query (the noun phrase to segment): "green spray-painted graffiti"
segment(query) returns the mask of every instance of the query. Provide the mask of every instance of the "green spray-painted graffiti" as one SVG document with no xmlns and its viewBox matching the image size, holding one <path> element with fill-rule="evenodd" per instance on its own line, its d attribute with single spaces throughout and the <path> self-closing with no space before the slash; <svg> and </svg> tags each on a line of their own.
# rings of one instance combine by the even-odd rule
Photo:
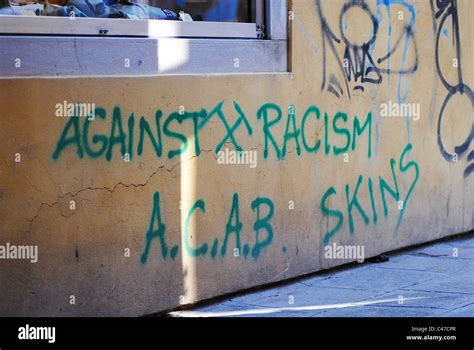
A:
<svg viewBox="0 0 474 350">
<path fill-rule="evenodd" d="M 229 250 L 233 253 L 234 257 L 240 257 L 241 255 L 246 259 L 250 254 L 254 260 L 258 259 L 264 249 L 271 245 L 273 238 L 273 228 L 271 222 L 274 215 L 274 204 L 271 199 L 257 197 L 251 204 L 251 208 L 255 215 L 255 219 L 253 227 L 255 240 L 244 244 L 241 251 L 241 233 L 243 225 L 240 219 L 240 212 L 239 195 L 234 193 L 228 221 L 223 234 L 223 240 L 220 251 L 220 255 L 223 259 Z M 153 241 L 157 239 L 160 247 L 161 256 L 165 261 L 168 257 L 168 253 L 169 249 L 166 234 L 166 227 L 161 214 L 160 192 L 155 192 L 153 199 L 153 206 L 149 228 L 145 235 L 145 246 L 140 258 L 142 264 L 147 263 Z M 183 232 L 184 252 L 189 256 L 195 258 L 209 256 L 214 260 L 218 254 L 219 244 L 219 238 L 214 239 L 209 253 L 209 243 L 203 243 L 198 247 L 194 247 L 191 241 L 190 222 L 193 216 L 196 215 L 198 210 L 204 214 L 206 211 L 206 204 L 203 199 L 199 199 L 193 205 L 186 215 L 185 223 Z M 171 249 L 169 256 L 171 260 L 174 260 L 180 248 L 179 244 L 175 244 Z M 229 249 L 231 236 L 235 236 L 235 243 L 231 249 Z M 261 213 L 266 211 L 266 216 Z M 262 240 L 262 233 L 264 237 Z"/>
<path fill-rule="evenodd" d="M 238 151 L 243 151 L 243 148 L 237 139 L 236 132 L 242 128 L 250 136 L 254 136 L 254 130 L 238 102 L 233 102 L 234 110 L 238 116 L 232 126 L 223 111 L 224 101 L 210 111 L 203 109 L 197 112 L 173 112 L 164 119 L 162 110 L 155 111 L 154 126 L 143 116 L 137 121 L 133 112 L 124 120 L 122 110 L 118 105 L 113 110 L 108 133 L 95 133 L 91 135 L 91 127 L 97 123 L 108 123 L 107 112 L 102 106 L 95 109 L 96 119 L 74 117 L 70 118 L 65 125 L 52 155 L 53 160 L 57 160 L 68 151 L 74 150 L 78 158 L 82 159 L 86 158 L 95 159 L 103 157 L 108 161 L 112 161 L 117 152 L 121 158 L 127 156 L 130 161 L 144 154 L 146 145 L 150 144 L 156 156 L 161 159 L 165 153 L 169 160 L 184 154 L 191 147 L 189 138 L 179 127 L 184 128 L 186 123 L 191 123 L 195 157 L 201 155 L 200 135 L 213 118 L 218 118 L 226 134 L 214 147 L 215 154 L 219 154 L 225 145 L 229 144 Z M 266 103 L 259 108 L 255 118 L 262 121 L 261 132 L 264 139 L 264 158 L 268 159 L 273 151 L 277 160 L 281 160 L 286 158 L 289 143 L 295 143 L 297 157 L 304 151 L 310 153 L 317 153 L 321 146 L 321 139 L 316 140 L 315 146 L 310 145 L 308 135 L 314 135 L 319 125 L 321 113 L 318 107 L 313 105 L 306 109 L 299 124 L 295 106 L 288 108 L 285 131 L 282 139 L 277 139 L 272 130 L 284 122 L 282 109 L 274 103 Z M 372 114 L 368 113 L 364 121 L 355 116 L 351 121 L 346 113 L 339 112 L 331 119 L 328 113 L 324 113 L 324 152 L 326 156 L 332 154 L 336 156 L 356 149 L 357 139 L 366 133 L 368 138 L 367 147 L 367 157 L 371 158 Z M 181 146 L 164 151 L 165 139 L 171 142 L 176 142 Z M 313 129 L 308 131 L 310 123 Z M 134 142 L 137 137 L 139 142 Z M 342 145 L 336 145 L 342 141 Z"/>
<path fill-rule="evenodd" d="M 370 219 L 364 208 L 359 200 L 359 190 L 364 180 L 364 176 L 360 175 L 352 193 L 349 184 L 345 185 L 346 202 L 347 204 L 345 211 L 347 215 L 341 210 L 329 208 L 328 203 L 331 197 L 337 195 L 336 189 L 332 186 L 326 191 L 321 200 L 321 209 L 323 214 L 328 217 L 336 220 L 336 226 L 325 233 L 323 240 L 325 246 L 341 231 L 346 217 L 349 223 L 349 232 L 352 236 L 355 230 L 353 214 L 356 209 L 366 226 L 370 223 Z M 379 176 L 379 186 L 385 217 L 389 216 L 389 207 L 387 203 L 386 192 L 396 201 L 398 211 L 398 215 L 396 229 L 400 226 L 410 198 L 420 176 L 420 172 L 418 163 L 414 161 L 407 162 L 408 153 L 412 150 L 412 145 L 408 144 L 402 153 L 399 160 L 399 172 L 403 174 L 411 170 L 412 181 L 405 196 L 402 199 L 398 184 L 398 179 L 395 171 L 396 159 L 390 159 L 390 168 L 394 184 L 394 188 L 389 185 L 386 180 Z M 377 224 L 378 217 L 373 188 L 373 182 L 370 176 L 367 180 L 367 187 L 371 206 L 373 223 Z"/>
<path fill-rule="evenodd" d="M 365 138 L 367 160 L 372 158 L 372 113 L 361 119 L 357 116 L 351 117 L 345 112 L 336 112 L 333 116 L 314 105 L 309 106 L 299 119 L 295 105 L 290 105 L 286 112 L 276 103 L 265 103 L 256 111 L 254 120 L 248 118 L 241 106 L 235 100 L 232 106 L 236 116 L 229 118 L 224 111 L 224 101 L 220 101 L 214 108 L 190 112 L 173 112 L 166 117 L 161 109 L 156 110 L 153 123 L 143 116 L 138 119 L 133 112 L 128 114 L 128 119 L 124 120 L 122 109 L 118 106 L 114 107 L 109 118 L 106 108 L 96 107 L 94 119 L 73 117 L 68 120 L 63 129 L 52 155 L 52 160 L 59 160 L 67 151 L 81 159 L 97 159 L 102 157 L 107 161 L 127 156 L 130 162 L 143 156 L 148 148 L 159 158 L 173 159 L 193 148 L 195 157 L 201 155 L 200 135 L 215 120 L 223 129 L 225 134 L 213 148 L 217 156 L 228 144 L 240 153 L 244 149 L 237 135 L 245 134 L 251 137 L 263 138 L 263 159 L 285 160 L 289 147 L 294 147 L 296 156 L 300 157 L 304 153 L 338 157 L 357 150 L 360 138 Z M 195 248 L 191 242 L 189 229 L 192 218 L 206 214 L 206 203 L 202 198 L 196 201 L 186 215 L 183 233 L 183 250 L 178 243 L 169 249 L 166 236 L 166 227 L 161 216 L 160 195 L 157 191 L 153 199 L 153 208 L 149 228 L 145 236 L 145 246 L 140 260 L 146 264 L 153 240 L 158 239 L 162 258 L 174 260 L 181 248 L 183 253 L 196 258 L 207 256 L 224 258 L 229 250 L 241 252 L 246 259 L 250 255 L 256 260 L 272 242 L 274 234 L 271 220 L 274 214 L 274 203 L 268 198 L 257 198 L 251 204 L 251 208 L 256 214 L 256 220 L 254 224 L 255 240 L 252 244 L 241 242 L 243 225 L 240 219 L 239 195 L 235 193 L 232 199 L 232 206 L 222 241 L 218 237 Z M 377 200 L 380 196 L 383 207 L 384 218 L 389 216 L 389 196 L 398 204 L 399 208 L 396 231 L 402 222 L 407 205 L 419 178 L 419 165 L 414 161 L 405 161 L 413 146 L 409 143 L 401 154 L 398 164 L 398 178 L 395 159 L 389 159 L 393 185 L 381 176 L 378 180 L 379 197 L 375 195 L 376 182 L 370 177 L 359 175 L 354 186 L 346 184 L 344 188 L 346 208 L 333 208 L 330 199 L 338 197 L 338 190 L 331 186 L 323 195 L 320 202 L 321 213 L 336 224 L 323 235 L 323 244 L 327 244 L 340 233 L 347 222 L 350 236 L 356 231 L 354 219 L 357 214 L 365 225 L 378 224 Z M 399 176 L 406 173 L 413 177 L 411 185 L 403 198 L 399 186 Z M 361 194 L 365 187 L 370 201 L 370 218 L 367 203 L 361 203 Z M 109 132 L 104 133 L 92 132 L 93 125 Z M 259 136 L 251 123 L 260 121 Z M 261 210 L 267 207 L 267 215 L 262 217 Z M 283 136 L 278 137 L 277 130 L 284 130 Z M 228 248 L 231 241 L 235 242 L 232 249 Z M 178 147 L 168 146 L 177 143 Z"/>
</svg>

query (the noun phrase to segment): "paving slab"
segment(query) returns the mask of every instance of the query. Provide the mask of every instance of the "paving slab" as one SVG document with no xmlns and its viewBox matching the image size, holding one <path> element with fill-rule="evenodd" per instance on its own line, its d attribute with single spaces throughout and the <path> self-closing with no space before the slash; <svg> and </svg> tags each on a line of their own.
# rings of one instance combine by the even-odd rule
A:
<svg viewBox="0 0 474 350">
<path fill-rule="evenodd" d="M 209 305 L 173 313 L 170 316 L 189 317 L 368 317 L 474 317 L 474 238 L 472 234 L 392 254 L 389 261 L 380 263 L 367 262 L 319 273 L 266 289 L 251 292 Z"/>
</svg>

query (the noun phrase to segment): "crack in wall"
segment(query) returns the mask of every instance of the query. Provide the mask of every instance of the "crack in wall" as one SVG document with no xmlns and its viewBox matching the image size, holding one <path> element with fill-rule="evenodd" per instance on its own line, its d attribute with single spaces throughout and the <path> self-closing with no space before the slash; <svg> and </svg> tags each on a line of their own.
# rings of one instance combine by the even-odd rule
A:
<svg viewBox="0 0 474 350">
<path fill-rule="evenodd" d="M 71 215 L 65 215 L 61 210 L 59 206 L 59 201 L 68 196 L 74 198 L 82 193 L 92 191 L 106 191 L 112 194 L 116 191 L 118 187 L 131 188 L 139 188 L 146 187 L 153 177 L 155 176 L 162 170 L 172 174 L 175 169 L 182 164 L 190 161 L 194 159 L 200 157 L 196 155 L 184 160 L 182 160 L 169 168 L 163 165 L 158 168 L 149 176 L 145 182 L 136 184 L 134 183 L 127 184 L 120 181 L 116 183 L 113 187 L 89 187 L 83 188 L 76 192 L 67 192 L 63 194 L 58 195 L 57 199 L 53 203 L 41 202 L 39 208 L 37 212 L 31 219 L 26 219 L 29 223 L 28 233 L 31 233 L 33 225 L 40 215 L 42 211 L 43 207 L 52 208 L 58 205 L 58 211 L 62 217 L 67 219 L 74 215 L 74 211 Z M 214 150 L 201 150 L 202 153 L 212 153 Z M 214 154 L 214 158 L 217 159 L 217 158 Z"/>
</svg>

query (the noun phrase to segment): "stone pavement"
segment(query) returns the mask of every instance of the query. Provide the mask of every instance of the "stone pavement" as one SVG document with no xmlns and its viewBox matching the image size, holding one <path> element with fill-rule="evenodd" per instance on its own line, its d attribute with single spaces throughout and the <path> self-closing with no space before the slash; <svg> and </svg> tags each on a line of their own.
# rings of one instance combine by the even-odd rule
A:
<svg viewBox="0 0 474 350">
<path fill-rule="evenodd" d="M 253 317 L 474 317 L 474 234 L 467 234 L 453 239 L 439 242 L 391 254 L 389 261 L 380 263 L 367 262 L 360 265 L 356 264 L 327 272 L 322 272 L 271 288 L 229 298 L 211 305 L 197 307 L 183 311 L 172 312 L 169 316 L 182 317 L 214 317 L 218 316 Z"/>
</svg>

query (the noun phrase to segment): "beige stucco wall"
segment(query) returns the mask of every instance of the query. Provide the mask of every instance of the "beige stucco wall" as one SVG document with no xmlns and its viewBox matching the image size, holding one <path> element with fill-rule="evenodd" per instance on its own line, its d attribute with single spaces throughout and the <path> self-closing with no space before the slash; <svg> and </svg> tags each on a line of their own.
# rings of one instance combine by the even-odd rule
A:
<svg viewBox="0 0 474 350">
<path fill-rule="evenodd" d="M 0 81 L 0 166 L 0 244 L 38 245 L 39 257 L 37 264 L 21 260 L 0 260 L 0 316 L 103 316 L 142 315 L 327 268 L 349 261 L 324 258 L 324 244 L 365 246 L 365 257 L 474 229 L 474 174 L 467 172 L 472 144 L 465 150 L 460 149 L 457 161 L 447 161 L 441 149 L 452 155 L 455 146 L 470 143 L 473 135 L 473 102 L 472 28 L 473 2 L 458 0 L 461 70 L 453 66 L 453 25 L 445 23 L 446 31 L 435 27 L 429 1 L 405 1 L 413 7 L 393 1 L 389 7 L 367 0 L 370 11 L 379 18 L 375 43 L 357 49 L 359 56 L 371 57 L 377 67 L 363 77 L 381 82 L 347 80 L 341 69 L 345 47 L 323 34 L 315 1 L 292 1 L 289 39 L 291 73 L 109 78 L 8 79 Z M 95 103 L 106 111 L 106 117 L 90 123 L 88 142 L 91 150 L 84 149 L 84 118 L 77 118 L 81 159 L 76 142 L 60 148 L 60 140 L 69 118 L 55 117 L 55 105 L 63 101 Z M 225 124 L 213 110 L 223 100 L 222 115 L 231 127 L 240 118 L 234 100 L 247 118 L 252 131 L 251 136 L 243 121 L 235 130 L 235 141 L 246 150 L 257 150 L 257 167 L 218 164 L 215 150 L 226 134 Z M 93 157 L 101 144 L 92 142 L 92 136 L 106 134 L 109 144 L 113 123 L 118 136 L 120 127 L 112 119 L 115 106 L 120 109 L 127 153 L 130 139 L 129 116 L 134 113 L 134 134 L 130 163 L 122 157 L 120 143 L 113 145 L 110 161 L 106 158 L 107 150 Z M 369 41 L 373 28 L 367 13 L 354 7 L 347 10 L 347 38 L 350 43 Z M 158 157 L 146 135 L 142 155 L 138 154 L 141 115 L 145 117 L 156 137 L 155 112 L 161 111 L 162 154 Z M 281 152 L 288 119 L 286 155 L 278 160 L 274 145 L 267 135 L 268 153 L 265 157 L 265 109 L 272 102 L 282 110 L 281 120 L 268 129 Z M 388 102 L 419 104 L 420 120 L 381 117 L 381 104 Z M 146 237 L 154 211 L 154 193 L 159 193 L 159 206 L 167 252 L 165 257 L 158 236 L 152 239 L 146 256 Z M 321 1 L 322 14 L 330 29 L 341 39 L 339 19 L 344 1 Z M 222 249 L 229 217 L 235 226 L 237 209 L 233 204 L 234 193 L 238 196 L 238 213 L 241 224 L 239 252 L 235 233 L 230 230 L 225 253 Z M 181 148 L 181 141 L 163 132 L 166 120 L 169 130 L 185 135 L 189 143 L 187 151 L 169 160 L 168 152 Z M 400 204 L 385 190 L 386 216 L 380 178 L 395 189 L 390 160 L 399 191 Z M 353 146 L 355 117 L 362 126 L 371 115 L 370 127 L 361 132 Z M 303 115 L 313 105 L 321 111 L 319 121 L 311 111 L 304 122 L 306 149 L 301 134 Z M 300 153 L 292 136 L 292 110 L 297 124 Z M 181 123 L 171 115 L 183 106 L 186 113 Z M 189 211 L 198 200 L 200 206 L 186 225 Z M 267 109 L 269 122 L 277 117 L 274 109 Z M 195 133 L 192 115 L 199 119 L 200 129 Z M 333 120 L 339 111 L 347 114 L 347 123 L 340 114 L 334 127 Z M 460 70 L 465 86 L 462 93 L 458 87 Z M 437 31 L 442 30 L 438 51 L 435 42 Z M 317 152 L 309 151 L 319 139 L 321 143 Z M 200 142 L 200 155 L 196 155 L 196 134 Z M 360 180 L 357 193 L 352 208 L 348 208 Z M 441 77 L 437 70 L 435 57 L 439 57 Z M 382 59 L 392 47 L 390 61 Z M 274 214 L 266 220 L 271 202 Z M 200 246 L 205 254 L 193 257 Z M 74 128 L 69 129 L 66 137 L 74 137 Z M 340 97 L 327 90 L 331 84 Z M 443 113 L 442 104 L 452 91 Z M 350 138 L 349 149 L 345 149 L 347 133 Z M 353 229 L 351 234 L 349 210 L 352 214 Z M 438 141 L 438 121 L 441 116 L 440 137 Z M 227 148 L 236 150 L 229 138 Z M 352 58 L 356 49 L 349 47 Z M 451 87 L 444 86 L 442 76 Z M 155 219 L 153 230 L 159 230 Z"/>
</svg>

